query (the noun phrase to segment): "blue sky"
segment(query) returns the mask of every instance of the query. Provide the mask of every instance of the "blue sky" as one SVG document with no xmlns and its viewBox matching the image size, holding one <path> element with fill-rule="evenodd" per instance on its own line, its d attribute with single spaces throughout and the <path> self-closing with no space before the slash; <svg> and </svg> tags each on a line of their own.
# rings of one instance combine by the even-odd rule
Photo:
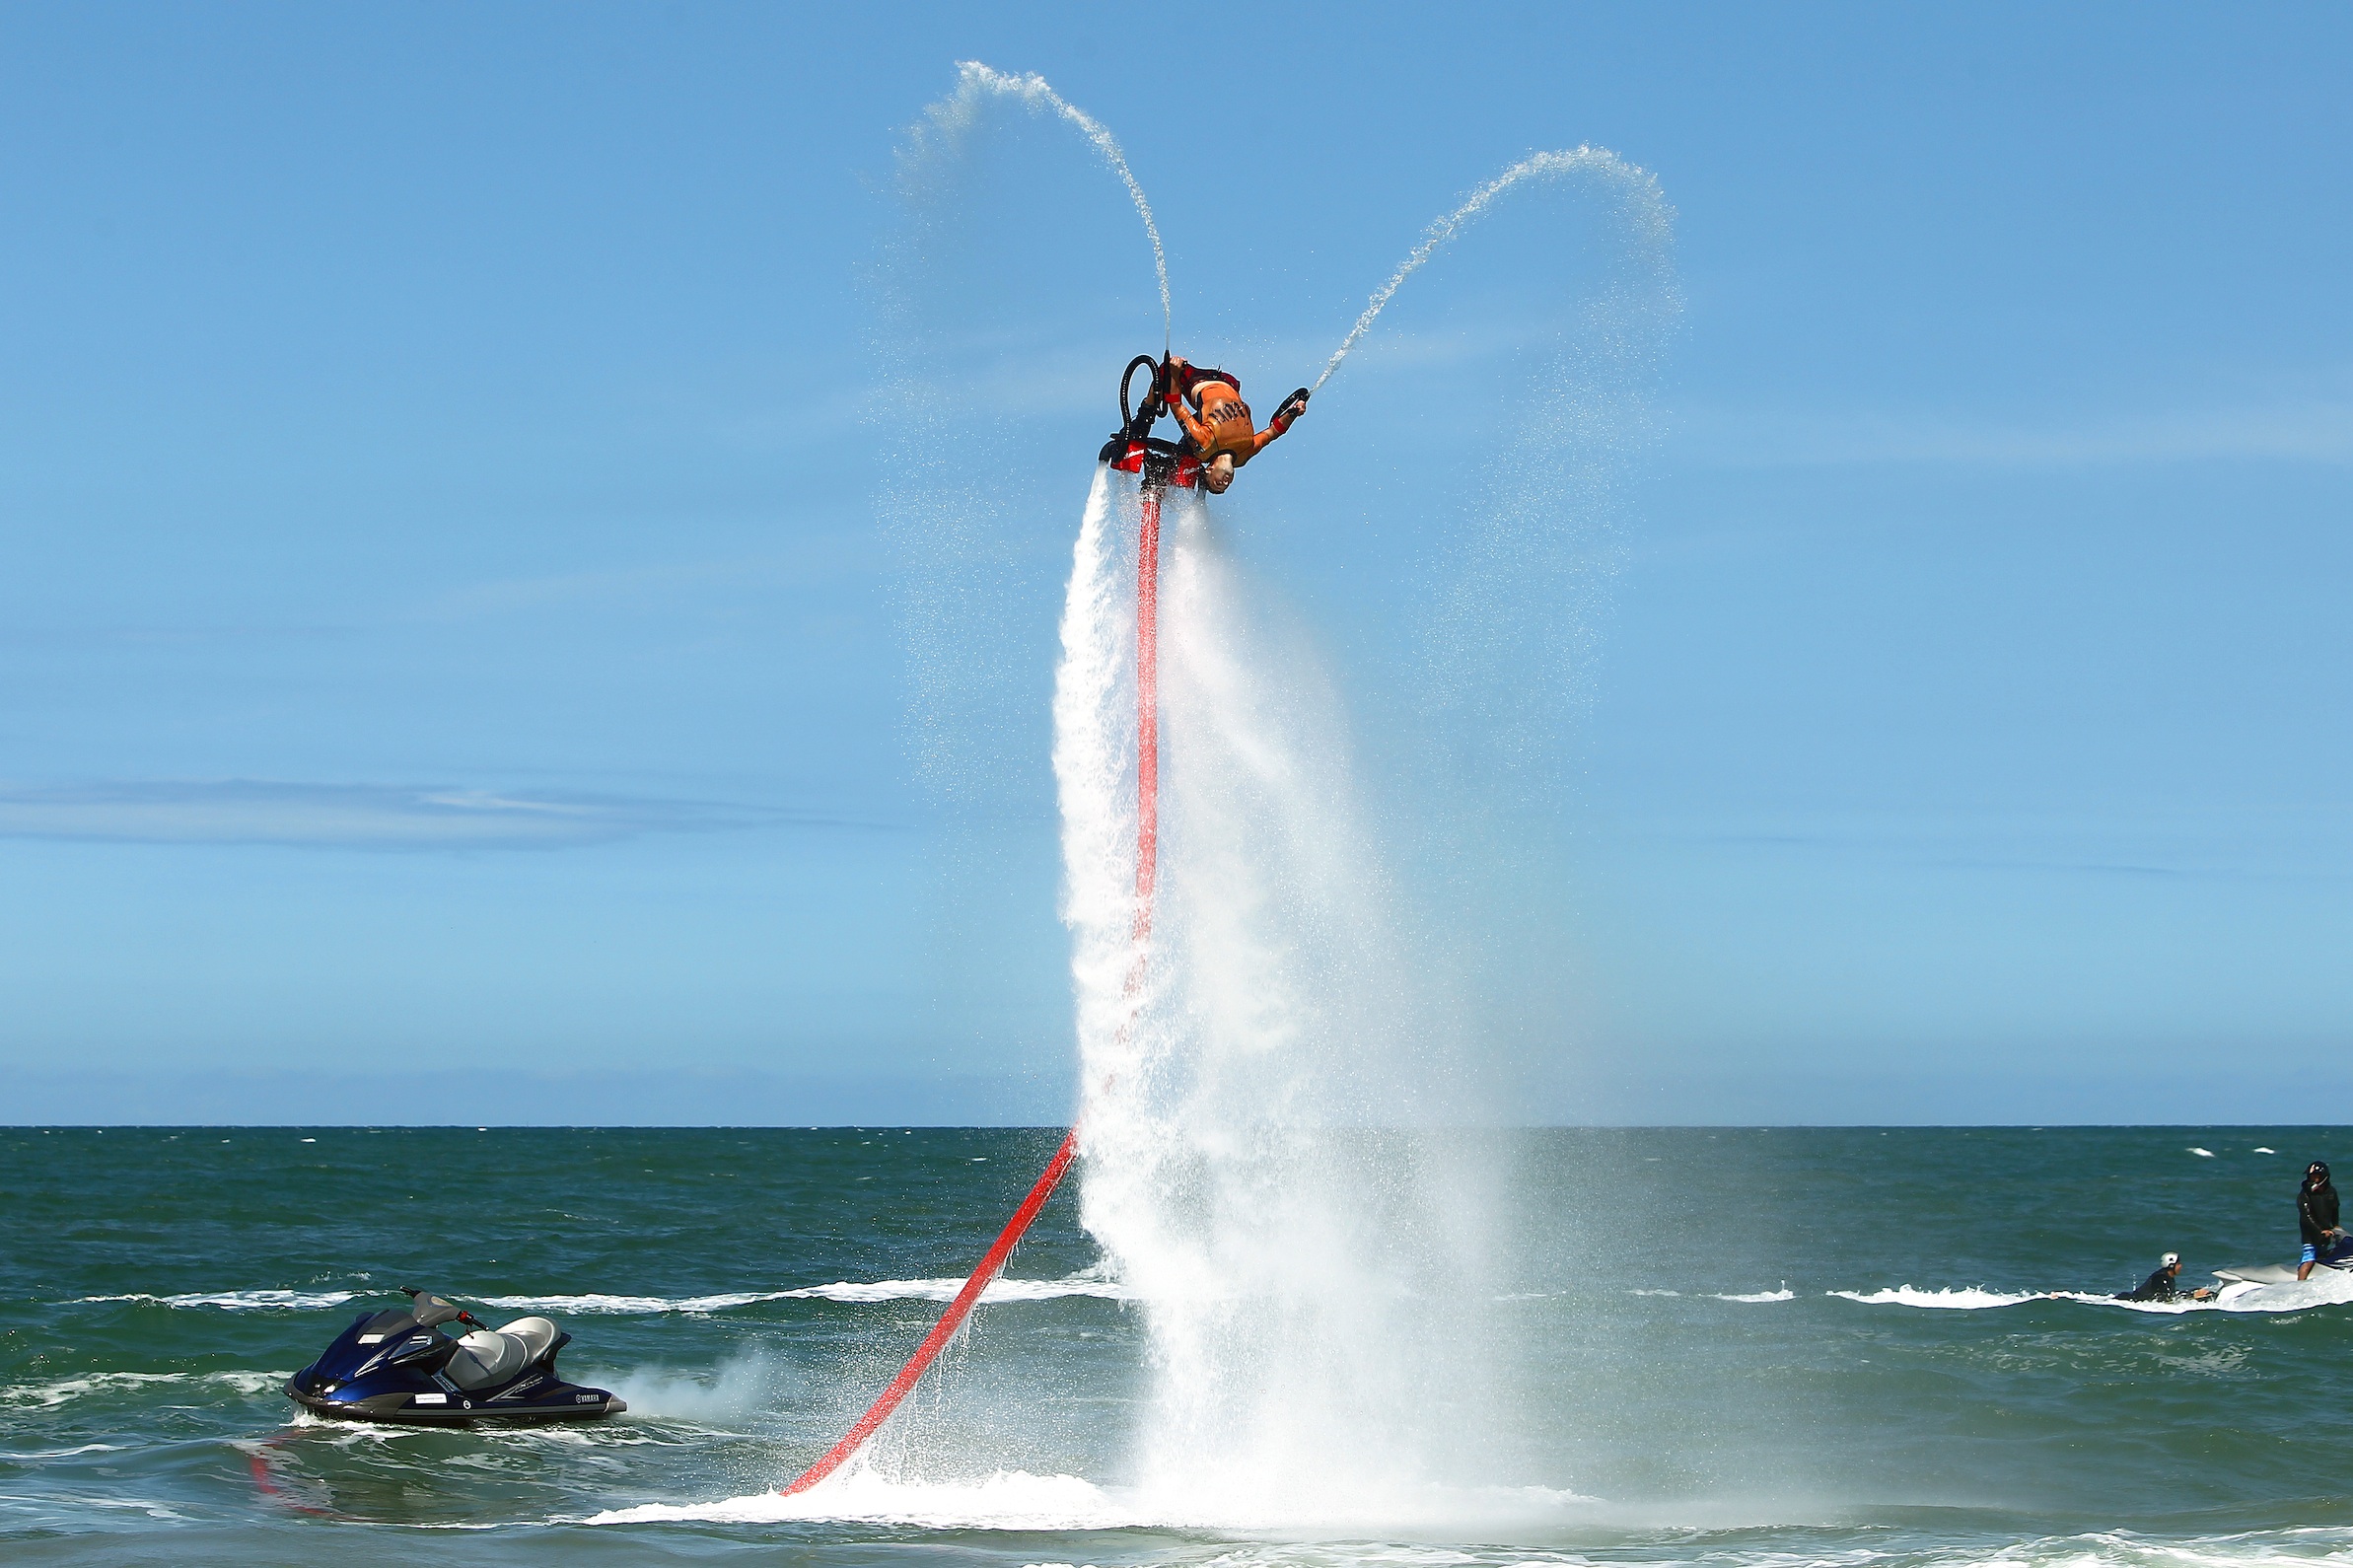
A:
<svg viewBox="0 0 2353 1568">
<path fill-rule="evenodd" d="M 1172 17 L 1078 8 L 840 10 L 651 6 L 12 8 L 0 30 L 0 1118 L 1053 1120 L 1068 1107 L 1069 1020 L 1042 752 L 1052 576 L 1106 419 L 1088 379 L 1158 343 L 1147 256 L 1116 182 L 1053 125 L 998 126 L 957 310 L 1034 357 L 1036 420 L 1004 455 L 1004 492 L 1028 531 L 1001 601 L 1006 777 L 983 811 L 947 812 L 911 767 L 902 572 L 877 521 L 896 439 L 877 418 L 876 258 L 894 230 L 893 146 L 965 58 L 1041 74 L 1117 132 L 1168 232 L 1178 338 L 1267 388 L 1306 380 L 1427 222 L 1527 151 L 1595 142 L 1656 173 L 1676 210 L 1681 318 L 1656 369 L 1657 438 L 1610 515 L 1611 578 L 1535 879 L 1489 900 L 1544 958 L 1499 996 L 1535 1117 L 1650 1120 L 2327 1120 L 2353 1026 L 2353 544 L 2352 21 L 2340 8 L 1766 8 L 1261 9 L 1221 49 Z M 1478 461 L 1476 421 L 1399 414 L 1477 380 L 1478 351 L 1563 276 L 1550 258 L 1590 212 L 1549 194 L 1492 218 L 1423 273 L 1238 505 L 1238 546 L 1330 646 L 1376 753 L 1418 504 Z"/>
</svg>

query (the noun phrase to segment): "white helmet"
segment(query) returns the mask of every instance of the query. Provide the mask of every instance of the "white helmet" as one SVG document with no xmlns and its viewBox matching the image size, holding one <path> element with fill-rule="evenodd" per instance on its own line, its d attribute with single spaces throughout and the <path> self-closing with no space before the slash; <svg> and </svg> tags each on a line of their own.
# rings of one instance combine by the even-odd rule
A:
<svg viewBox="0 0 2353 1568">
<path fill-rule="evenodd" d="M 2170 1251 L 2163 1254 L 2161 1261 L 2161 1267 L 2169 1269 L 2177 1267 L 2179 1263 L 2179 1257 L 2177 1253 Z"/>
</svg>

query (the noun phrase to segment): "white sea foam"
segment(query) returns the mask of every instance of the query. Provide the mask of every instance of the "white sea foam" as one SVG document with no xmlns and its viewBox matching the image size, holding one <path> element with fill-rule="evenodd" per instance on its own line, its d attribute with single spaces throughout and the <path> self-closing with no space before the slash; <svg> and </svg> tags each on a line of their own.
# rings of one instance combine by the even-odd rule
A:
<svg viewBox="0 0 2353 1568">
<path fill-rule="evenodd" d="M 2043 1300 L 2160 1315 L 2211 1312 L 2246 1314 L 2294 1313 L 2326 1306 L 2353 1304 L 2353 1275 L 2331 1270 L 2307 1281 L 2270 1284 L 2226 1281 L 2209 1300 L 2198 1301 L 2186 1296 L 2171 1301 L 2129 1301 L 2108 1293 L 2060 1290 L 2039 1292 L 1997 1292 L 1980 1288 L 1921 1289 L 1909 1286 L 1868 1292 L 1832 1291 L 1829 1296 L 1874 1306 L 1887 1305 L 1949 1310 L 1992 1310 Z"/>
<path fill-rule="evenodd" d="M 83 1297 L 75 1300 L 80 1303 L 120 1302 L 147 1302 L 178 1308 L 213 1308 L 230 1311 L 275 1310 L 315 1310 L 337 1306 L 354 1299 L 361 1293 L 353 1291 L 310 1291 L 287 1289 L 261 1289 L 169 1295 L 138 1293 Z"/>
<path fill-rule="evenodd" d="M 724 1293 L 677 1298 L 604 1293 L 569 1295 L 503 1295 L 468 1298 L 486 1306 L 510 1311 L 595 1315 L 706 1315 L 772 1301 L 806 1299 L 861 1304 L 907 1300 L 950 1302 L 965 1282 L 960 1278 L 847 1281 L 769 1291 Z M 182 1309 L 213 1309 L 226 1311 L 316 1310 L 335 1307 L 359 1298 L 362 1292 L 257 1289 L 167 1295 L 132 1293 L 75 1298 L 78 1303 L 143 1302 Z M 990 1283 L 980 1299 L 983 1305 L 1046 1301 L 1074 1297 L 1125 1300 L 1131 1294 L 1114 1280 L 1085 1271 L 1064 1278 L 1047 1280 L 1000 1278 Z"/>
<path fill-rule="evenodd" d="M 910 1300 L 950 1302 L 966 1282 L 959 1277 L 903 1280 L 848 1281 L 763 1292 L 739 1292 L 677 1298 L 595 1293 L 539 1296 L 507 1295 L 476 1298 L 484 1305 L 504 1310 L 565 1314 L 704 1316 L 751 1305 L 784 1300 L 823 1300 L 856 1305 Z M 979 1299 L 981 1306 L 1081 1297 L 1122 1300 L 1129 1294 L 1115 1281 L 1084 1274 L 1049 1280 L 1000 1278 L 989 1283 Z"/>
<path fill-rule="evenodd" d="M 815 1520 L 900 1524 L 932 1529 L 1114 1530 L 1147 1523 L 1112 1495 L 1076 1476 L 1000 1472 L 980 1480 L 922 1484 L 889 1481 L 865 1467 L 855 1467 L 805 1493 L 789 1497 L 770 1491 L 702 1504 L 642 1506 L 606 1512 L 587 1519 L 591 1525 L 682 1521 L 758 1524 Z"/>
<path fill-rule="evenodd" d="M 1717 1294 L 1712 1299 L 1734 1303 L 1756 1304 L 1787 1302 L 1795 1299 L 1795 1292 L 1785 1286 L 1777 1290 L 1748 1293 Z"/>
<path fill-rule="evenodd" d="M 1975 1287 L 1921 1289 L 1907 1285 L 1868 1292 L 1832 1291 L 1826 1295 L 1867 1305 L 1894 1305 L 1918 1308 L 1949 1310 L 1980 1310 L 2012 1306 L 2046 1298 L 2049 1293 L 2030 1292 L 1997 1292 Z"/>
<path fill-rule="evenodd" d="M 80 1398 L 157 1386 L 217 1384 L 248 1397 L 274 1389 L 292 1374 L 285 1372 L 225 1371 L 204 1373 L 165 1373 L 100 1372 L 46 1384 L 23 1384 L 0 1388 L 0 1406 L 54 1408 Z"/>
<path fill-rule="evenodd" d="M 858 1464 L 802 1495 L 768 1492 L 698 1504 L 657 1504 L 614 1510 L 589 1517 L 588 1525 L 697 1522 L 758 1524 L 803 1521 L 852 1522 L 935 1529 L 1074 1532 L 1150 1528 L 1232 1530 L 1299 1529 L 1337 1524 L 1414 1526 L 1544 1524 L 1590 1515 L 1596 1501 L 1575 1493 L 1539 1487 L 1405 1488 L 1363 1500 L 1366 1510 L 1334 1518 L 1310 1502 L 1223 1512 L 1193 1495 L 1102 1485 L 1072 1475 L 1002 1471 L 976 1479 L 918 1482 L 889 1478 L 868 1466 Z"/>
</svg>

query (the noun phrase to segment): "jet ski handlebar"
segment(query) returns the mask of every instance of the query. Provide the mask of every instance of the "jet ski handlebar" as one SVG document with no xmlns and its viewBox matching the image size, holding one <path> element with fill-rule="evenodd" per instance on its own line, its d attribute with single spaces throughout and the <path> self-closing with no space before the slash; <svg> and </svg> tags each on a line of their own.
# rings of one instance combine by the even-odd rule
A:
<svg viewBox="0 0 2353 1568">
<path fill-rule="evenodd" d="M 468 1312 L 438 1296 L 412 1287 L 400 1287 L 401 1291 L 412 1299 L 412 1314 L 421 1327 L 431 1328 L 450 1321 L 462 1322 L 477 1329 L 486 1327 Z"/>
</svg>

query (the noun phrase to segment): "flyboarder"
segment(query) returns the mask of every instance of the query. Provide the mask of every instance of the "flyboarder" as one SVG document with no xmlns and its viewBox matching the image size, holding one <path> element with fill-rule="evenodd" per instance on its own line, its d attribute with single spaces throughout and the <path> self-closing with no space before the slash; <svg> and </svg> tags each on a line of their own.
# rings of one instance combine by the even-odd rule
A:
<svg viewBox="0 0 2353 1568">
<path fill-rule="evenodd" d="M 1237 380 L 1220 371 L 1199 371 L 1180 356 L 1171 354 L 1164 369 L 1162 393 L 1169 411 L 1177 421 L 1201 466 L 1201 483 L 1212 493 L 1222 493 L 1231 485 L 1237 469 L 1282 434 L 1305 409 L 1310 393 L 1303 387 L 1286 398 L 1263 430 L 1254 430 L 1251 411 L 1242 397 Z"/>
</svg>

